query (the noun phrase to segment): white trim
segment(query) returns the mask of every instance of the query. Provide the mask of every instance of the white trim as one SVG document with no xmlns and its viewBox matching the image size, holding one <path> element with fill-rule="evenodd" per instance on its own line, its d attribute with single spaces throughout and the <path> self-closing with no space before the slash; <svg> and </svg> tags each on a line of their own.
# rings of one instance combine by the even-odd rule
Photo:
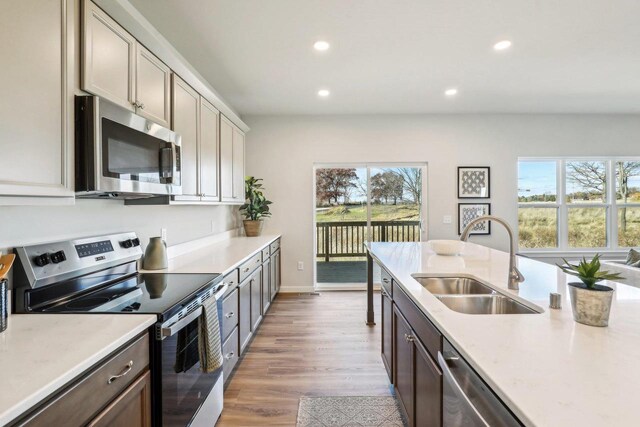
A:
<svg viewBox="0 0 640 427">
<path fill-rule="evenodd" d="M 313 293 L 316 291 L 315 290 L 313 286 L 287 286 L 281 285 L 280 289 L 279 289 L 278 293 Z"/>
</svg>

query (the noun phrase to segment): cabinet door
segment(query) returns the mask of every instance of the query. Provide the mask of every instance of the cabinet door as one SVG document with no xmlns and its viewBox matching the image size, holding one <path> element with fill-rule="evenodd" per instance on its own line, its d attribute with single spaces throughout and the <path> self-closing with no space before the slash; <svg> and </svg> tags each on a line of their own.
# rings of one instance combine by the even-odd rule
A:
<svg viewBox="0 0 640 427">
<path fill-rule="evenodd" d="M 244 182 L 245 177 L 244 175 L 245 153 L 245 137 L 244 133 L 234 126 L 233 129 L 233 154 L 232 158 L 233 162 L 233 200 L 243 204 L 245 199 Z"/>
<path fill-rule="evenodd" d="M 146 427 L 151 425 L 151 382 L 149 370 L 132 384 L 108 406 L 87 425 L 90 427 Z"/>
<path fill-rule="evenodd" d="M 271 262 L 269 258 L 262 264 L 262 311 L 265 315 L 271 303 L 270 271 Z"/>
<path fill-rule="evenodd" d="M 442 373 L 435 362 L 418 339 L 414 339 L 414 386 L 415 426 L 440 426 L 442 417 Z"/>
<path fill-rule="evenodd" d="M 221 115 L 220 126 L 220 173 L 221 195 L 222 201 L 234 201 L 233 190 L 233 124 L 225 117 Z"/>
<path fill-rule="evenodd" d="M 135 102 L 135 76 L 136 42 L 134 38 L 90 0 L 84 0 L 83 5 L 84 12 L 83 17 L 84 30 L 83 39 L 83 60 L 82 89 L 93 94 L 98 95 L 133 111 Z"/>
<path fill-rule="evenodd" d="M 392 369 L 393 363 L 392 364 L 393 336 L 393 305 L 392 301 L 384 289 L 381 292 L 381 305 L 382 335 L 381 351 L 382 359 L 388 374 L 391 383 L 393 383 Z"/>
<path fill-rule="evenodd" d="M 163 63 L 143 46 L 137 43 L 136 68 L 136 80 L 135 84 L 136 92 L 137 113 L 163 126 L 170 127 L 170 90 L 171 70 Z"/>
<path fill-rule="evenodd" d="M 275 254 L 274 260 L 271 262 L 274 262 L 275 266 L 275 287 L 276 293 L 278 293 L 280 289 L 281 281 L 281 252 L 279 249 Z"/>
<path fill-rule="evenodd" d="M 3 59 L 0 83 L 0 145 L 2 149 L 0 156 L 0 195 L 73 197 L 72 185 L 73 161 L 71 154 L 73 115 L 73 2 L 66 0 L 23 0 L 2 2 L 0 17 L 0 55 Z M 0 204 L 11 203 L 11 198 L 0 199 Z"/>
<path fill-rule="evenodd" d="M 401 407 L 404 411 L 410 426 L 414 427 L 413 380 L 413 371 L 412 367 L 413 363 L 413 345 L 410 340 L 411 334 L 411 328 L 395 305 L 393 306 L 394 345 L 394 385 L 399 402 Z"/>
<path fill-rule="evenodd" d="M 198 178 L 198 127 L 199 105 L 200 99 L 198 93 L 196 92 L 175 74 L 173 74 L 172 109 L 172 129 L 181 136 L 181 162 L 182 196 L 176 196 L 176 198 L 187 200 L 199 199 Z"/>
<path fill-rule="evenodd" d="M 204 98 L 200 97 L 200 153 L 199 157 L 200 173 L 200 190 L 203 200 L 212 201 L 219 201 L 218 178 L 218 133 L 219 111 Z"/>
<path fill-rule="evenodd" d="M 239 285 L 239 334 L 240 350 L 243 354 L 251 337 L 251 277 L 249 277 Z"/>
<path fill-rule="evenodd" d="M 276 278 L 277 274 L 276 268 L 277 260 L 275 254 L 270 257 L 269 276 L 270 296 L 271 301 L 273 301 L 277 293 L 277 288 L 276 290 L 277 282 Z"/>
<path fill-rule="evenodd" d="M 259 268 L 252 274 L 251 285 L 251 314 L 252 332 L 255 332 L 260 323 L 262 319 L 262 300 L 261 293 L 262 291 L 261 268 Z"/>
</svg>

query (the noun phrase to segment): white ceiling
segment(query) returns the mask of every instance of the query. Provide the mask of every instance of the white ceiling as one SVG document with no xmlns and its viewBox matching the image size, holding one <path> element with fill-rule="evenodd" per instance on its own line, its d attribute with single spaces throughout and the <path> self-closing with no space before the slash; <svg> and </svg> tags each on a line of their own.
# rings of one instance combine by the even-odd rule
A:
<svg viewBox="0 0 640 427">
<path fill-rule="evenodd" d="M 640 113 L 640 1 L 636 0 L 129 0 L 241 114 L 465 113 L 494 112 L 508 113 L 569 112 Z M 493 43 L 504 39 L 513 40 L 513 46 L 509 51 L 498 53 L 492 50 Z M 312 44 L 319 39 L 330 41 L 331 49 L 324 53 L 313 51 Z M 459 87 L 459 95 L 447 99 L 442 92 L 448 87 Z M 321 100 L 316 94 L 319 88 L 330 88 L 331 96 Z"/>
</svg>

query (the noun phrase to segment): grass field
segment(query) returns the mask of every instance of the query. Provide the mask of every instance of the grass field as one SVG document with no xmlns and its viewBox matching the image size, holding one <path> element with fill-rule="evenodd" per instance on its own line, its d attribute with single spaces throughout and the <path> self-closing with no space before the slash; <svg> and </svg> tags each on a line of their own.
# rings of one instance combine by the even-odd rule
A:
<svg viewBox="0 0 640 427">
<path fill-rule="evenodd" d="M 557 221 L 555 208 L 524 208 L 519 210 L 519 239 L 521 248 L 550 248 L 557 247 Z M 569 233 L 568 238 L 570 247 L 574 248 L 595 247 L 606 247 L 607 243 L 606 236 L 606 220 L 604 208 L 570 208 L 568 222 Z M 618 244 L 622 247 L 636 247 L 640 245 L 640 208 L 626 208 L 626 230 L 622 230 L 622 210 L 619 210 Z"/>
<path fill-rule="evenodd" d="M 419 206 L 415 204 L 381 205 L 374 204 L 372 207 L 372 215 L 371 217 L 373 221 L 406 221 L 419 220 Z M 316 211 L 316 222 L 343 221 L 367 221 L 366 205 L 352 205 L 350 206 L 341 206 L 326 208 L 318 208 Z"/>
</svg>

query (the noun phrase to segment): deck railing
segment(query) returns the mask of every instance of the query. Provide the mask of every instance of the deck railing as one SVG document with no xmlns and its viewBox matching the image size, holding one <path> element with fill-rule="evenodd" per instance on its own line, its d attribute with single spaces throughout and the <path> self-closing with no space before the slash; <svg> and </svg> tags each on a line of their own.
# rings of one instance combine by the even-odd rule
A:
<svg viewBox="0 0 640 427">
<path fill-rule="evenodd" d="M 322 258 L 328 262 L 330 258 L 353 257 L 365 257 L 366 253 L 364 245 L 366 241 L 381 242 L 416 242 L 420 240 L 420 221 L 371 221 L 371 227 L 372 237 L 367 237 L 367 221 L 345 221 L 343 222 L 316 222 L 316 253 L 318 258 Z"/>
</svg>

